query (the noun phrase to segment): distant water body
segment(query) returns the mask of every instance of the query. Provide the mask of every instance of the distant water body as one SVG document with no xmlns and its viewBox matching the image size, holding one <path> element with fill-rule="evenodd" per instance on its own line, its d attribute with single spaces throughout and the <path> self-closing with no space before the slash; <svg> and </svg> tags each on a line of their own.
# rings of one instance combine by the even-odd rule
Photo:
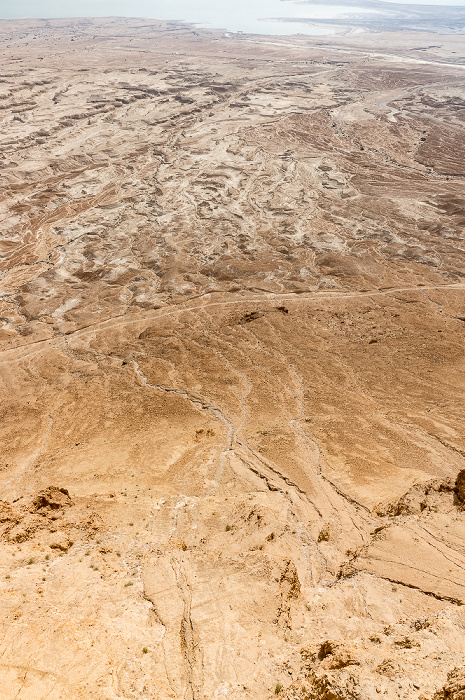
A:
<svg viewBox="0 0 465 700">
<path fill-rule="evenodd" d="M 315 5 L 296 2 L 289 0 L 0 0 L 0 19 L 11 19 L 29 17 L 42 18 L 91 17 L 118 16 L 154 18 L 164 20 L 175 20 L 191 22 L 205 28 L 220 28 L 230 32 L 245 32 L 265 34 L 291 34 L 295 33 L 318 34 L 326 34 L 331 31 L 329 27 L 321 26 L 322 20 L 340 19 L 346 16 L 383 14 L 378 10 L 357 7 L 357 0 L 354 0 L 354 6 Z M 398 4 L 465 6 L 465 0 L 390 0 Z M 311 25 L 312 18 L 319 24 Z M 294 19 L 286 23 L 285 18 Z M 299 24 L 298 19 L 306 20 Z"/>
</svg>

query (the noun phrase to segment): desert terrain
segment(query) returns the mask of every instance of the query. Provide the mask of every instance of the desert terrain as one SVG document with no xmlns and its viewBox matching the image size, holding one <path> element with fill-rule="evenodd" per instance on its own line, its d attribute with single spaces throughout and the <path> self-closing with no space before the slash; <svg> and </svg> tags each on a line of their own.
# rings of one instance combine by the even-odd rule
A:
<svg viewBox="0 0 465 700">
<path fill-rule="evenodd" d="M 337 37 L 269 37 L 209 32 L 175 22 L 110 19 L 0 21 L 1 412 L 0 693 L 1 700 L 272 700 L 462 700 L 465 696 L 465 485 L 455 481 L 465 466 L 465 189 L 465 54 L 463 34 L 350 33 Z"/>
</svg>

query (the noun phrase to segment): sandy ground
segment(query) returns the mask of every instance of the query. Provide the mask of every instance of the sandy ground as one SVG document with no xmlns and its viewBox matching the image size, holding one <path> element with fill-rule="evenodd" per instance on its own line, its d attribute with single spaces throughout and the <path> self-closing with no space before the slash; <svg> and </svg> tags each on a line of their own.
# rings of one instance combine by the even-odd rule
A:
<svg viewBox="0 0 465 700">
<path fill-rule="evenodd" d="M 462 699 L 464 695 L 465 514 L 454 484 L 465 464 L 464 399 L 465 270 L 464 265 L 464 69 L 457 35 L 366 34 L 333 38 L 229 37 L 151 20 L 0 21 L 2 68 L 0 79 L 1 294 L 0 367 L 2 385 L 0 693 L 2 700 L 283 698 L 287 700 Z"/>
</svg>

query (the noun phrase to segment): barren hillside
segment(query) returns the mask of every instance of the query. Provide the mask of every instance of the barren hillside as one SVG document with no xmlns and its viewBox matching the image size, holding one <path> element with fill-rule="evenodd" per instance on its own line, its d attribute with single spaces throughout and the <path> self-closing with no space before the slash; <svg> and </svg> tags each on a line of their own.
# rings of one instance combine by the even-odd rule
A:
<svg viewBox="0 0 465 700">
<path fill-rule="evenodd" d="M 231 36 L 151 20 L 1 21 L 0 128 L 1 305 L 0 362 L 2 401 L 0 476 L 1 700 L 259 700 L 279 697 L 283 700 L 462 700 L 465 696 L 465 486 L 456 487 L 457 474 L 465 468 L 464 340 L 465 336 L 465 148 L 463 36 L 366 34 L 338 39 Z"/>
</svg>

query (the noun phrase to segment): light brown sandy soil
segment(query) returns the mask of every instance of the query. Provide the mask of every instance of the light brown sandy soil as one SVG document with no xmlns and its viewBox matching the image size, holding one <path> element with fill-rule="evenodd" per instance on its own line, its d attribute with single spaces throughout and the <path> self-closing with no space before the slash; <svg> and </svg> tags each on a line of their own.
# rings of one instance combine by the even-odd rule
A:
<svg viewBox="0 0 465 700">
<path fill-rule="evenodd" d="M 407 49 L 416 37 L 365 36 L 321 46 L 321 40 L 223 36 L 149 21 L 1 22 L 1 335 L 2 421 L 0 532 L 1 597 L 0 692 L 1 700 L 228 699 L 344 700 L 464 698 L 465 513 L 453 486 L 465 465 L 464 408 L 465 331 L 463 66 L 453 63 L 457 37 L 420 37 L 439 47 L 421 57 Z"/>
</svg>

